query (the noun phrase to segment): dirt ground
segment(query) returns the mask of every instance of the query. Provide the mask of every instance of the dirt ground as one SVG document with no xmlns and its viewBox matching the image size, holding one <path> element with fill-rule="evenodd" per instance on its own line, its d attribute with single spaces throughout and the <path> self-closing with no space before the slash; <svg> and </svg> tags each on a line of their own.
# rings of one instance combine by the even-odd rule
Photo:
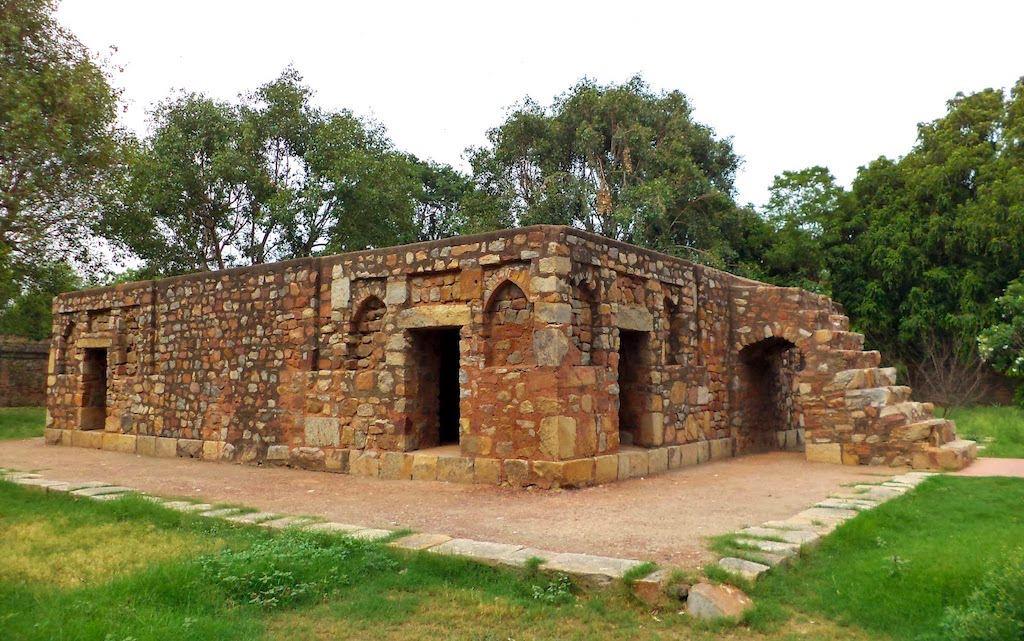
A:
<svg viewBox="0 0 1024 641">
<path fill-rule="evenodd" d="M 599 487 L 565 491 L 513 490 L 491 486 L 419 481 L 393 481 L 326 473 L 179 459 L 162 459 L 79 448 L 47 446 L 39 439 L 0 442 L 0 467 L 39 471 L 54 479 L 74 481 L 96 480 L 131 486 L 155 495 L 200 498 L 208 502 L 232 502 L 274 512 L 316 515 L 326 519 L 370 527 L 401 528 L 564 551 L 652 560 L 669 566 L 696 567 L 709 559 L 703 539 L 769 520 L 784 519 L 822 499 L 845 484 L 891 476 L 900 471 L 889 468 L 853 467 L 805 462 L 802 454 L 781 452 L 746 456 Z"/>
</svg>

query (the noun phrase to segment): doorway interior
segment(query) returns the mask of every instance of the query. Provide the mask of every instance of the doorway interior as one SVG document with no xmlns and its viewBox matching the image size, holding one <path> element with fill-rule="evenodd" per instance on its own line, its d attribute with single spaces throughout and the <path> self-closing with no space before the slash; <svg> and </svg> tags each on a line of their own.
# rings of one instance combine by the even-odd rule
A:
<svg viewBox="0 0 1024 641">
<path fill-rule="evenodd" d="M 642 445 L 640 437 L 640 428 L 643 416 L 646 411 L 649 382 L 649 332 L 619 329 L 619 352 L 618 375 L 619 397 L 619 436 L 621 445 Z"/>
<path fill-rule="evenodd" d="M 460 389 L 459 378 L 460 356 L 460 327 L 417 330 L 412 332 L 413 353 L 415 361 L 415 377 L 414 382 L 416 409 L 414 416 L 419 448 L 459 444 L 460 430 Z"/>
<path fill-rule="evenodd" d="M 84 353 L 82 376 L 82 398 L 81 429 L 85 430 L 102 429 L 105 423 L 106 415 L 107 385 L 107 350 L 103 348 L 85 348 Z"/>
</svg>

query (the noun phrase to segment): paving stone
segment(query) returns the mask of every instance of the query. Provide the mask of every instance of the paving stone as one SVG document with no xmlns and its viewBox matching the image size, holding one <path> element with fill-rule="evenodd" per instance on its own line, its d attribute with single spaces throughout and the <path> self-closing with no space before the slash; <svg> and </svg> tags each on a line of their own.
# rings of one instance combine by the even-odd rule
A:
<svg viewBox="0 0 1024 641">
<path fill-rule="evenodd" d="M 737 533 L 748 537 L 759 538 L 772 538 L 779 539 L 785 542 L 801 545 L 815 543 L 820 539 L 820 535 L 812 531 L 793 529 L 780 529 L 768 527 L 747 527 Z"/>
<path fill-rule="evenodd" d="M 283 515 L 267 512 L 252 512 L 248 513 L 230 516 L 226 517 L 225 520 L 242 524 L 256 524 L 265 521 L 281 518 Z"/>
<path fill-rule="evenodd" d="M 350 537 L 362 540 L 374 541 L 389 537 L 394 533 L 390 530 L 369 528 L 365 528 L 354 531 L 348 534 Z"/>
<path fill-rule="evenodd" d="M 26 478 L 22 477 L 20 478 L 11 479 L 11 482 L 26 487 L 37 487 L 44 490 L 52 486 L 62 485 L 60 481 L 51 480 L 43 478 Z"/>
<path fill-rule="evenodd" d="M 321 532 L 328 532 L 350 534 L 365 529 L 363 526 L 360 526 L 335 522 L 316 522 L 305 526 L 302 528 L 310 531 Z"/>
<path fill-rule="evenodd" d="M 75 490 L 108 486 L 108 483 L 97 481 L 89 481 L 85 482 L 66 482 L 59 485 L 54 485 L 47 488 L 47 492 L 56 492 L 67 493 Z"/>
<path fill-rule="evenodd" d="M 772 541 L 757 539 L 739 539 L 743 545 L 751 547 L 761 551 L 776 554 L 783 556 L 791 556 L 796 554 L 799 550 L 799 545 L 791 543 Z"/>
<path fill-rule="evenodd" d="M 725 557 L 719 560 L 718 565 L 728 571 L 739 575 L 749 580 L 755 580 L 762 574 L 771 569 L 771 566 L 735 557 Z"/>
<path fill-rule="evenodd" d="M 207 511 L 213 508 L 212 504 L 198 503 L 193 503 L 185 501 L 171 501 L 164 504 L 165 507 L 181 512 L 188 513 Z"/>
<path fill-rule="evenodd" d="M 521 549 L 525 546 L 482 541 L 460 538 L 454 538 L 431 549 L 432 552 L 444 554 L 468 557 L 486 563 L 503 563 L 506 558 L 511 558 L 514 553 Z"/>
<path fill-rule="evenodd" d="M 598 556 L 586 554 L 568 553 L 561 553 L 546 561 L 543 567 L 545 571 L 563 572 L 574 576 L 595 585 L 605 585 L 616 579 L 622 578 L 627 571 L 643 563 L 637 560 Z"/>
<path fill-rule="evenodd" d="M 413 550 L 422 550 L 432 548 L 448 541 L 453 538 L 443 534 L 419 533 L 414 533 L 391 542 L 388 545 L 395 548 Z"/>
<path fill-rule="evenodd" d="M 275 529 L 284 529 L 290 527 L 303 527 L 311 521 L 312 519 L 308 517 L 294 516 L 285 516 L 277 519 L 259 522 L 257 526 Z"/>
<path fill-rule="evenodd" d="M 690 588 L 687 603 L 687 612 L 696 619 L 713 619 L 725 617 L 738 618 L 754 604 L 751 600 L 742 590 L 733 586 L 707 583 L 698 583 Z"/>
<path fill-rule="evenodd" d="M 241 508 L 232 508 L 220 508 L 200 513 L 199 516 L 210 518 L 223 518 L 241 512 Z"/>
<path fill-rule="evenodd" d="M 840 523 L 856 516 L 858 512 L 854 510 L 833 508 L 827 508 L 814 507 L 803 510 L 790 518 L 804 519 L 811 521 L 818 520 L 824 522 L 830 522 Z"/>
<path fill-rule="evenodd" d="M 518 567 L 524 567 L 529 560 L 536 558 L 543 561 L 541 568 L 546 567 L 546 562 L 560 553 L 529 547 L 522 547 L 499 560 L 502 564 Z"/>
<path fill-rule="evenodd" d="M 105 494 L 114 494 L 134 491 L 133 488 L 111 485 L 101 486 L 84 488 L 71 491 L 70 494 L 78 496 L 92 497 Z"/>
<path fill-rule="evenodd" d="M 861 500 L 854 500 L 834 499 L 830 498 L 817 503 L 814 507 L 859 511 L 864 511 L 872 509 L 878 505 L 874 502 Z"/>
<path fill-rule="evenodd" d="M 840 522 L 834 521 L 826 521 L 797 517 L 790 517 L 789 519 L 781 520 L 768 521 L 762 524 L 762 527 L 778 529 L 801 530 L 805 530 L 812 531 L 822 536 L 832 532 Z"/>
<path fill-rule="evenodd" d="M 87 496 L 88 499 L 98 501 L 109 501 L 118 500 L 134 495 L 131 493 L 110 493 L 108 494 L 102 494 Z"/>
</svg>

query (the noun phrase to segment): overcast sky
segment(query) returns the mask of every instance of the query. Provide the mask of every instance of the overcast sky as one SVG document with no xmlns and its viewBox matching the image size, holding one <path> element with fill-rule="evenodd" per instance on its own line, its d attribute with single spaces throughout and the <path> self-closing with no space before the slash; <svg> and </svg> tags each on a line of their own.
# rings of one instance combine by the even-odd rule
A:
<svg viewBox="0 0 1024 641">
<path fill-rule="evenodd" d="M 400 2 L 225 1 L 64 0 L 59 18 L 94 51 L 117 47 L 111 59 L 125 70 L 116 77 L 127 101 L 125 124 L 143 134 L 149 107 L 175 89 L 193 90 L 228 99 L 273 78 L 288 64 L 298 67 L 324 107 L 349 109 L 383 123 L 398 147 L 420 156 L 465 167 L 464 148 L 482 143 L 487 129 L 500 123 L 508 108 L 527 95 L 545 104 L 584 75 L 605 82 L 620 82 L 639 72 L 656 90 L 680 89 L 691 98 L 697 118 L 732 139 L 744 163 L 737 180 L 740 201 L 762 204 L 775 173 L 817 164 L 826 165 L 846 184 L 859 166 L 880 155 L 899 156 L 914 142 L 916 123 L 943 115 L 945 102 L 957 92 L 1009 86 L 1024 73 L 1024 4 L 1021 0 L 940 2 L 863 1 L 835 2 L 572 2 Z"/>
</svg>

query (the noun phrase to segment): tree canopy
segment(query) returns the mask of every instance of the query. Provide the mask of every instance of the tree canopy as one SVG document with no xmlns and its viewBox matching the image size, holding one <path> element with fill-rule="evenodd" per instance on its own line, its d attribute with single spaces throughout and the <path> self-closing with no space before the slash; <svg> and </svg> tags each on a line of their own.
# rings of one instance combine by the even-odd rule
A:
<svg viewBox="0 0 1024 641">
<path fill-rule="evenodd" d="M 73 286 L 62 260 L 74 259 L 82 265 L 95 256 L 88 241 L 92 224 L 109 196 L 113 177 L 120 168 L 124 135 L 116 125 L 118 96 L 111 86 L 108 70 L 70 33 L 54 20 L 55 1 L 49 0 L 22 0 L 0 4 L 0 213 L 0 270 L 4 281 L 0 287 L 0 331 L 38 335 L 49 331 L 49 297 Z M 29 317 L 36 318 L 36 326 L 26 321 Z"/>
<path fill-rule="evenodd" d="M 654 93 L 638 76 L 623 84 L 600 85 L 585 78 L 547 107 L 526 98 L 503 122 L 488 133 L 489 145 L 471 150 L 470 159 L 478 186 L 508 212 L 513 224 L 549 223 L 570 225 L 622 240 L 708 261 L 735 265 L 753 257 L 753 247 L 763 238 L 764 226 L 756 213 L 735 206 L 733 180 L 740 161 L 728 139 L 717 137 L 711 128 L 693 119 L 691 104 L 680 91 Z"/>
</svg>

